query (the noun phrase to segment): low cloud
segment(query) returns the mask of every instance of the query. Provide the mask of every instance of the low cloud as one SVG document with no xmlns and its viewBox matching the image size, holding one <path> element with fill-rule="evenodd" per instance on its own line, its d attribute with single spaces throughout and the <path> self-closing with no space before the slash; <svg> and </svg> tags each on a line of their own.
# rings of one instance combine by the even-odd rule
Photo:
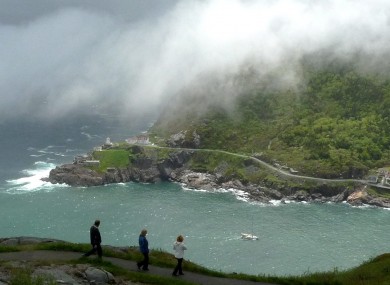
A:
<svg viewBox="0 0 390 285">
<path fill-rule="evenodd" d="M 365 55 L 370 60 L 360 62 L 361 66 L 379 66 L 386 61 L 382 58 L 389 54 L 390 34 L 390 2 L 381 0 L 366 1 L 338 0 L 280 0 L 266 1 L 236 0 L 218 0 L 200 1 L 181 1 L 160 13 L 145 13 L 144 17 L 131 21 L 100 9 L 89 9 L 85 7 L 69 6 L 51 11 L 25 22 L 0 25 L 0 121 L 23 116 L 30 116 L 53 120 L 82 112 L 109 112 L 122 113 L 128 117 L 157 112 L 159 106 L 173 95 L 203 83 L 201 79 L 210 76 L 222 82 L 232 74 L 238 73 L 245 65 L 249 65 L 261 75 L 276 70 L 285 70 L 285 77 L 292 81 L 298 79 L 293 68 L 303 55 L 330 48 L 337 57 L 349 57 L 358 52 Z M 226 92 L 228 88 L 222 88 L 223 95 L 210 91 L 210 96 L 234 96 L 234 92 Z"/>
</svg>

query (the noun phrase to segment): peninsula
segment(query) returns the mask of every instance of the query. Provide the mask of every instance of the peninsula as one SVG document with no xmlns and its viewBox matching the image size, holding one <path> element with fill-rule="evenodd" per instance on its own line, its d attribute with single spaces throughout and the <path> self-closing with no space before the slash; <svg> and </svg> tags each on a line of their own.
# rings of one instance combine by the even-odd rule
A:
<svg viewBox="0 0 390 285">
<path fill-rule="evenodd" d="M 105 144 L 84 156 L 76 157 L 73 163 L 59 166 L 50 171 L 48 180 L 52 183 L 64 183 L 69 185 L 82 187 L 97 186 L 113 183 L 139 182 L 146 183 L 157 183 L 163 181 L 167 181 L 179 183 L 186 187 L 211 191 L 222 188 L 242 191 L 243 195 L 251 200 L 266 203 L 277 201 L 287 203 L 291 201 L 306 202 L 346 202 L 356 206 L 365 204 L 382 207 L 390 207 L 390 201 L 387 197 L 376 194 L 382 191 L 390 191 L 388 187 L 362 179 L 329 179 L 300 175 L 294 170 L 276 164 L 272 165 L 262 160 L 260 156 L 250 156 L 217 150 L 162 147 L 150 144 L 109 143 Z"/>
</svg>

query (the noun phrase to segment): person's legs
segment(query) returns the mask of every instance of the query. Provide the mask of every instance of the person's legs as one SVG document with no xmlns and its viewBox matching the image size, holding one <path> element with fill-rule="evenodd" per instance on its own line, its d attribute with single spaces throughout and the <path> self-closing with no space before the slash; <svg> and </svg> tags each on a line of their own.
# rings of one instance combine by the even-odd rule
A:
<svg viewBox="0 0 390 285">
<path fill-rule="evenodd" d="M 149 258 L 149 257 L 148 253 L 144 253 L 144 260 L 142 262 L 142 269 L 144 270 L 148 270 Z"/>
<path fill-rule="evenodd" d="M 94 254 L 95 254 L 96 250 L 96 246 L 92 245 L 92 249 L 83 255 L 83 256 L 87 256 L 86 257 L 91 255 Z"/>
<path fill-rule="evenodd" d="M 173 275 L 175 275 L 176 276 L 179 269 L 179 259 L 175 258 L 177 259 L 177 263 L 172 274 Z"/>
<path fill-rule="evenodd" d="M 178 259 L 178 271 L 180 275 L 183 275 L 182 266 L 183 258 L 179 258 L 181 259 Z"/>
<path fill-rule="evenodd" d="M 182 271 L 182 264 L 183 258 L 175 258 L 177 259 L 177 263 L 176 268 L 175 266 L 173 273 L 171 274 L 176 276 L 178 272 L 180 275 L 184 275 Z"/>
<path fill-rule="evenodd" d="M 100 244 L 96 246 L 97 253 L 99 258 L 101 259 L 102 257 L 102 248 Z"/>
</svg>

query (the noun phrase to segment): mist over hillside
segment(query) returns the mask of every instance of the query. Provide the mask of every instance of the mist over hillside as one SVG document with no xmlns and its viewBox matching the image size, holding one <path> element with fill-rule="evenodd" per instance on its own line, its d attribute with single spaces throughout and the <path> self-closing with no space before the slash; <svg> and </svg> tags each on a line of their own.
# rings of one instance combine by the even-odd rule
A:
<svg viewBox="0 0 390 285">
<path fill-rule="evenodd" d="M 226 108 L 232 108 L 231 104 L 237 96 L 259 86 L 259 82 L 267 82 L 267 86 L 297 89 L 303 84 L 300 64 L 306 55 L 327 54 L 327 62 L 343 60 L 352 61 L 360 72 L 387 72 L 389 66 L 385 59 L 389 54 L 389 26 L 390 2 L 382 0 L 367 1 L 335 0 L 308 1 L 304 0 L 285 0 L 263 1 L 250 0 L 166 1 L 157 5 L 152 1 L 82 1 L 56 1 L 36 0 L 32 10 L 28 0 L 18 1 L 18 6 L 12 1 L 5 0 L 0 16 L 0 59 L 2 63 L 0 70 L 0 120 L 4 121 L 18 117 L 34 117 L 55 121 L 67 116 L 88 112 L 120 114 L 130 120 L 148 114 L 157 114 L 162 106 L 172 101 L 172 96 L 180 96 L 190 93 L 205 105 L 219 103 Z M 247 78 L 245 82 L 236 78 L 243 77 Z M 270 75 L 273 81 L 270 85 Z"/>
<path fill-rule="evenodd" d="M 209 100 L 208 95 L 214 99 L 212 87 L 205 88 L 203 93 L 194 95 L 193 90 L 181 95 L 167 105 L 151 131 L 158 138 L 160 143 L 176 146 L 226 150 L 230 152 L 261 155 L 264 160 L 290 166 L 303 173 L 321 177 L 336 178 L 362 178 L 370 173 L 374 173 L 378 168 L 390 165 L 390 122 L 390 79 L 387 73 L 360 69 L 359 61 L 335 59 L 323 54 L 318 53 L 304 57 L 299 66 L 300 80 L 290 84 L 283 80 L 283 70 L 260 77 L 251 69 L 231 78 L 232 89 L 239 90 L 230 102 L 218 100 Z M 213 85 L 221 94 L 225 85 Z"/>
</svg>

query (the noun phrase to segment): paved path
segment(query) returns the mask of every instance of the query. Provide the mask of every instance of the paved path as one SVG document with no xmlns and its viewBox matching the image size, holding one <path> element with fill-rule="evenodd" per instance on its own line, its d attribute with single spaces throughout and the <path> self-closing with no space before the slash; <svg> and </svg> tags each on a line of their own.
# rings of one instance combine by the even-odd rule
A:
<svg viewBox="0 0 390 285">
<path fill-rule="evenodd" d="M 288 171 L 285 171 L 266 162 L 256 157 L 242 154 L 234 153 L 222 150 L 212 149 L 204 149 L 182 148 L 165 147 L 154 145 L 149 145 L 149 147 L 169 149 L 172 150 L 179 150 L 196 151 L 213 152 L 222 153 L 234 156 L 253 160 L 269 169 L 287 177 L 298 178 L 315 181 L 324 183 L 329 182 L 353 182 L 365 184 L 370 184 L 367 180 L 355 179 L 344 179 L 342 178 L 338 179 L 324 178 L 307 176 L 295 174 Z M 390 189 L 390 187 L 382 186 L 377 183 L 377 187 Z"/>
<path fill-rule="evenodd" d="M 156 275 L 173 278 L 179 278 L 196 284 L 209 285 L 272 285 L 268 283 L 256 282 L 223 278 L 213 277 L 185 271 L 185 276 L 172 277 L 172 269 L 168 268 L 157 267 L 150 264 L 149 271 L 144 273 L 146 274 Z M 2 260 L 6 261 L 19 260 L 31 261 L 40 260 L 65 261 L 74 260 L 81 258 L 82 253 L 62 251 L 53 251 L 40 250 L 36 251 L 28 251 L 14 252 L 0 253 L 0 261 Z M 103 260 L 108 261 L 115 265 L 130 271 L 138 271 L 135 261 L 131 261 L 117 258 L 107 257 L 103 257 Z"/>
</svg>

